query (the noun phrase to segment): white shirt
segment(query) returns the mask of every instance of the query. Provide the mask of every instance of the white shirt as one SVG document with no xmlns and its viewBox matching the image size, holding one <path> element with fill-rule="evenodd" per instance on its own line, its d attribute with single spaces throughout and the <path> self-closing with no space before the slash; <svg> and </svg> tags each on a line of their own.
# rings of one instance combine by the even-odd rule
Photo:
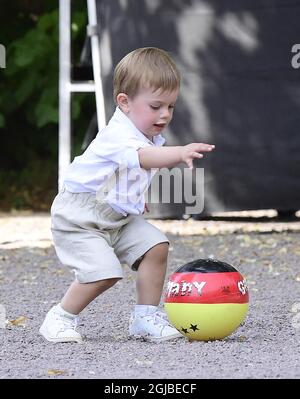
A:
<svg viewBox="0 0 300 399">
<path fill-rule="evenodd" d="M 145 194 L 157 169 L 146 170 L 141 168 L 137 150 L 143 147 L 152 146 L 162 146 L 166 140 L 160 135 L 153 136 L 153 143 L 140 131 L 135 126 L 127 116 L 117 107 L 114 114 L 105 128 L 97 134 L 96 138 L 92 142 L 83 154 L 75 158 L 69 167 L 64 180 L 64 184 L 67 190 L 74 193 L 85 192 L 92 192 L 99 198 L 109 203 L 112 208 L 118 212 L 124 214 L 143 214 L 145 205 Z"/>
</svg>

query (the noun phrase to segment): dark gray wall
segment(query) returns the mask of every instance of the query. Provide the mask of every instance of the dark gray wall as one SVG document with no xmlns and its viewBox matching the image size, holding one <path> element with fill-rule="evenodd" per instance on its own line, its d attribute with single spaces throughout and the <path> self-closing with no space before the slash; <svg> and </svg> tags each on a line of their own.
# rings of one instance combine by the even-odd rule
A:
<svg viewBox="0 0 300 399">
<path fill-rule="evenodd" d="M 300 120 L 300 69 L 294 69 L 291 64 L 293 44 L 300 42 L 300 1 L 276 0 L 219 1 L 181 0 L 101 0 L 98 5 L 101 33 L 101 49 L 107 108 L 107 116 L 111 117 L 114 107 L 112 96 L 112 75 L 114 66 L 126 54 L 137 47 L 152 46 L 160 47 L 171 53 L 181 71 L 183 79 L 180 97 L 176 106 L 174 118 L 165 136 L 169 145 L 185 144 L 193 141 L 208 142 L 216 145 L 216 150 L 202 161 L 198 161 L 197 166 L 205 168 L 205 212 L 253 209 L 300 209 L 300 138 L 299 134 Z M 151 205 L 151 216 L 180 217 L 184 212 L 185 204 Z"/>
</svg>

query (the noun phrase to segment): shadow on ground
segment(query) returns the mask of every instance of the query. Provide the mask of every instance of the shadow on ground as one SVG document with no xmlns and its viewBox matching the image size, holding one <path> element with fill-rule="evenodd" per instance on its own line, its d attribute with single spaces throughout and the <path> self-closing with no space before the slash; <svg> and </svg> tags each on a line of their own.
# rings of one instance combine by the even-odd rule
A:
<svg viewBox="0 0 300 399">
<path fill-rule="evenodd" d="M 299 267 L 300 253 L 298 245 L 300 233 L 282 233 L 278 234 L 234 234 L 207 236 L 179 236 L 168 234 L 171 242 L 168 275 L 184 263 L 199 258 L 213 257 L 231 263 L 247 278 L 250 292 L 250 309 L 245 321 L 232 335 L 221 341 L 207 342 L 190 342 L 183 338 L 172 342 L 153 344 L 129 339 L 127 329 L 129 316 L 135 300 L 135 274 L 124 266 L 124 279 L 106 293 L 98 298 L 83 312 L 79 329 L 85 337 L 84 344 L 54 344 L 46 342 L 37 332 L 47 310 L 60 299 L 73 277 L 71 273 L 59 264 L 52 246 L 44 248 L 31 247 L 0 249 L 0 303 L 6 312 L 7 323 L 5 328 L 0 328 L 0 378 L 76 379 L 87 378 L 137 379 L 172 378 L 180 379 L 193 378 L 300 378 L 299 358 L 300 326 L 297 320 L 300 305 L 299 288 L 300 280 Z"/>
</svg>

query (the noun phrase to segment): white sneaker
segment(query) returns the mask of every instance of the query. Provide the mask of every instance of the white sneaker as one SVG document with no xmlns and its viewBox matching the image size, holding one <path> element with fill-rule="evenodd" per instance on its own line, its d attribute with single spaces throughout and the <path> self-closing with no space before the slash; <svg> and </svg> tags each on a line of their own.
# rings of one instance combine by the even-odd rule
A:
<svg viewBox="0 0 300 399">
<path fill-rule="evenodd" d="M 178 338 L 183 336 L 178 330 L 171 326 L 168 320 L 167 315 L 160 311 L 156 310 L 155 312 L 149 312 L 145 314 L 132 314 L 130 321 L 129 330 L 129 335 L 134 338 L 141 338 L 148 341 L 157 342 Z"/>
<path fill-rule="evenodd" d="M 39 330 L 40 334 L 47 340 L 51 342 L 76 342 L 81 343 L 82 339 L 81 335 L 75 330 L 78 324 L 78 317 L 73 317 L 66 315 L 62 314 L 57 305 L 54 305 L 49 311 L 46 316 L 44 321 L 41 326 Z"/>
</svg>

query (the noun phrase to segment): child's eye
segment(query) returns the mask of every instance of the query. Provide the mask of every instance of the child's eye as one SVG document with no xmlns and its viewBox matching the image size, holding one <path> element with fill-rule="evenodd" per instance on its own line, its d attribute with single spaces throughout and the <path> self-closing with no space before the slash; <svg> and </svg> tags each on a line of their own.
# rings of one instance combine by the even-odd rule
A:
<svg viewBox="0 0 300 399">
<path fill-rule="evenodd" d="M 150 105 L 150 106 L 153 110 L 157 110 L 161 107 L 158 106 Z"/>
<path fill-rule="evenodd" d="M 170 105 L 169 107 L 170 109 L 174 109 L 175 106 L 174 105 Z"/>
</svg>

